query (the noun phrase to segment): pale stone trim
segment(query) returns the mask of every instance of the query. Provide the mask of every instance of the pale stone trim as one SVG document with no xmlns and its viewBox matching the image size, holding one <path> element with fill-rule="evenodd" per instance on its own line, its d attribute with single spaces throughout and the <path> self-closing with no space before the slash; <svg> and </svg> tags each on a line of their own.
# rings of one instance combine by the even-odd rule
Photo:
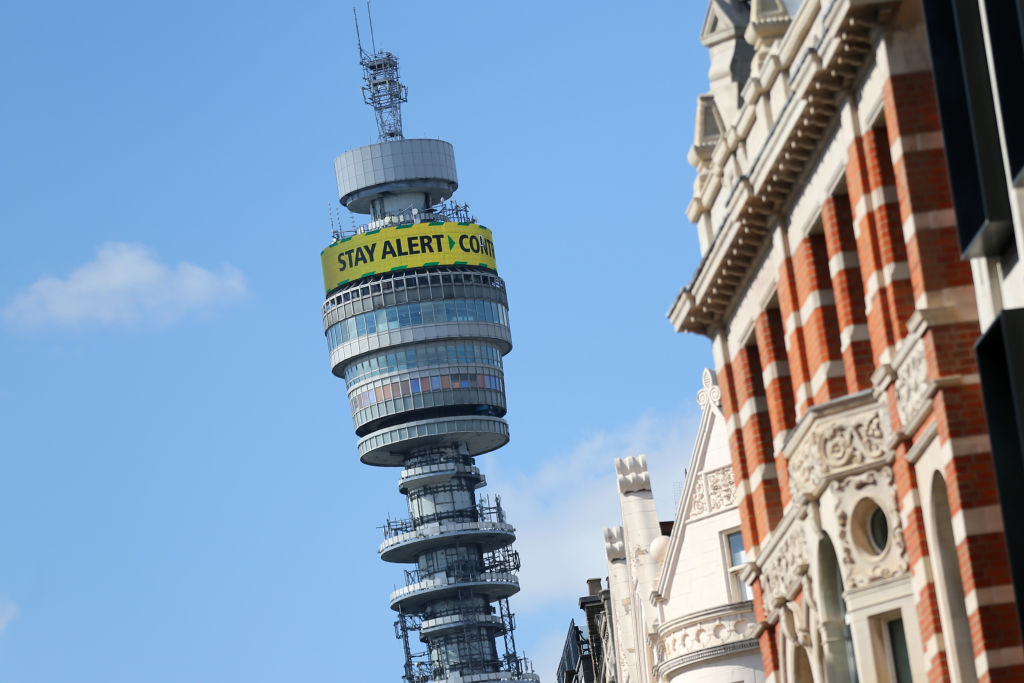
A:
<svg viewBox="0 0 1024 683">
<path fill-rule="evenodd" d="M 870 211 L 875 210 L 888 204 L 899 203 L 899 197 L 896 185 L 887 185 L 881 187 L 875 188 L 861 196 L 852 208 L 852 215 L 854 219 L 855 236 L 859 237 L 857 227 L 857 223 Z"/>
<path fill-rule="evenodd" d="M 774 451 L 777 456 L 781 452 L 792 430 L 788 429 L 784 429 L 779 432 L 779 434 L 774 437 L 773 442 Z"/>
<path fill-rule="evenodd" d="M 764 463 L 755 468 L 748 481 L 749 491 L 756 491 L 759 486 L 766 480 L 777 480 L 777 470 L 774 461 L 770 463 Z"/>
<path fill-rule="evenodd" d="M 977 301 L 973 284 L 956 287 L 950 287 L 939 289 L 931 289 L 921 293 L 915 301 L 915 306 L 918 310 L 937 308 L 948 308 L 954 312 L 955 322 L 966 322 L 975 323 L 978 319 Z"/>
<path fill-rule="evenodd" d="M 876 270 L 868 277 L 864 281 L 865 314 L 866 316 L 871 313 L 875 305 L 875 300 L 879 292 L 884 286 L 883 280 L 884 276 L 883 270 Z"/>
<path fill-rule="evenodd" d="M 756 414 L 767 413 L 767 402 L 763 396 L 752 396 L 744 402 L 739 411 L 740 425 L 746 424 L 749 419 Z"/>
<path fill-rule="evenodd" d="M 929 151 L 944 148 L 943 139 L 941 131 L 930 131 L 911 134 L 899 135 L 890 147 L 890 156 L 894 169 L 901 160 L 904 154 L 914 152 Z"/>
<path fill-rule="evenodd" d="M 789 338 L 801 324 L 800 310 L 795 310 L 786 318 L 783 325 L 785 341 L 788 349 L 790 343 Z"/>
<path fill-rule="evenodd" d="M 950 438 L 949 443 L 950 448 L 948 455 L 943 462 L 943 466 L 951 460 L 955 455 L 971 455 L 987 453 L 991 452 L 991 443 L 988 434 L 984 434 L 956 437 Z"/>
<path fill-rule="evenodd" d="M 898 281 L 910 280 L 909 266 L 906 260 L 887 264 L 875 271 L 865 282 L 865 316 L 875 308 L 877 296 L 882 289 Z M 918 306 L 918 308 L 925 308 L 928 306 Z"/>
<path fill-rule="evenodd" d="M 958 545 L 965 541 L 968 536 L 974 536 L 992 533 L 1001 533 L 1003 529 L 1003 520 L 999 505 L 982 506 L 973 508 L 962 508 L 955 513 L 952 518 L 952 524 L 955 541 Z"/>
<path fill-rule="evenodd" d="M 870 334 L 869 329 L 866 323 L 858 323 L 849 325 L 840 332 L 840 347 L 842 351 L 847 350 L 853 341 L 870 341 Z"/>
<path fill-rule="evenodd" d="M 941 632 L 933 633 L 927 640 L 923 642 L 923 649 L 925 658 L 930 664 L 938 654 L 944 650 L 944 643 L 941 637 Z"/>
<path fill-rule="evenodd" d="M 820 289 L 811 292 L 807 295 L 800 307 L 800 317 L 801 321 L 806 321 L 816 309 L 835 304 L 834 290 L 830 289 Z"/>
<path fill-rule="evenodd" d="M 790 377 L 790 371 L 788 361 L 774 361 L 763 367 L 762 373 L 763 383 L 766 387 L 774 381 L 783 377 Z"/>
<path fill-rule="evenodd" d="M 1007 604 L 1014 603 L 1015 597 L 1014 590 L 1012 584 L 1004 584 L 1004 585 L 976 588 L 965 596 L 965 603 L 967 614 L 970 615 L 974 613 L 981 607 L 992 605 Z"/>
<path fill-rule="evenodd" d="M 857 251 L 843 251 L 835 254 L 829 259 L 829 270 L 831 277 L 836 278 L 837 274 L 845 270 L 852 270 L 859 269 L 859 257 Z"/>
<path fill-rule="evenodd" d="M 955 210 L 951 208 L 917 212 L 908 216 L 902 225 L 902 229 L 905 242 L 909 243 L 914 235 L 919 231 L 954 227 L 956 225 Z"/>
<path fill-rule="evenodd" d="M 975 657 L 975 666 L 979 679 L 991 670 L 1024 664 L 1024 648 L 1019 646 L 1004 648 L 990 648 Z"/>
<path fill-rule="evenodd" d="M 907 491 L 907 493 L 900 499 L 899 504 L 900 521 L 904 529 L 908 527 L 913 513 L 921 508 L 921 501 L 918 488 L 914 487 Z"/>
<path fill-rule="evenodd" d="M 810 391 L 810 387 L 809 383 L 805 382 L 799 385 L 795 390 L 795 399 L 796 407 L 798 412 L 806 412 L 806 407 L 800 408 L 814 396 Z"/>
<path fill-rule="evenodd" d="M 930 555 L 924 554 L 913 565 L 911 571 L 911 580 L 912 588 L 915 600 L 919 599 L 928 586 L 934 584 L 934 577 L 932 574 Z"/>
<path fill-rule="evenodd" d="M 842 360 L 830 360 L 820 364 L 811 379 L 811 389 L 812 395 L 816 395 L 820 389 L 824 386 L 829 378 L 845 378 L 845 368 Z"/>
</svg>

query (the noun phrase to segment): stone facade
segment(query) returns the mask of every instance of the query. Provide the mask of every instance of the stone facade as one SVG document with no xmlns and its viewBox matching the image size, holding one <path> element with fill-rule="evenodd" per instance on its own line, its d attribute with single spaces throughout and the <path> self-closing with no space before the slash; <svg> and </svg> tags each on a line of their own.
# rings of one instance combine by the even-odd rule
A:
<svg viewBox="0 0 1024 683">
<path fill-rule="evenodd" d="M 604 530 L 610 580 L 607 599 L 614 616 L 599 623 L 612 625 L 610 631 L 591 633 L 590 641 L 607 653 L 614 652 L 615 670 L 607 670 L 604 679 L 628 683 L 692 683 L 718 681 L 761 683 L 764 679 L 758 652 L 758 625 L 746 587 L 738 579 L 743 567 L 740 520 L 720 392 L 712 372 L 706 369 L 698 396 L 702 417 L 683 492 L 672 523 L 658 523 L 645 456 L 623 458 L 615 461 L 623 525 Z"/>
<path fill-rule="evenodd" d="M 698 173 L 687 214 L 696 225 L 703 260 L 692 280 L 679 294 L 668 315 L 676 330 L 703 334 L 712 340 L 739 525 L 749 561 L 740 574 L 753 593 L 752 619 L 742 629 L 757 641 L 768 681 L 1024 681 L 1024 654 L 973 344 L 979 335 L 979 316 L 970 261 L 962 260 L 920 0 L 711 0 L 701 37 L 711 54 L 710 93 L 699 97 L 696 139 L 689 156 Z M 697 518 L 712 511 L 711 481 L 695 480 L 690 512 Z M 656 670 L 668 641 L 648 657 Z M 679 635 L 671 647 L 690 641 Z"/>
</svg>

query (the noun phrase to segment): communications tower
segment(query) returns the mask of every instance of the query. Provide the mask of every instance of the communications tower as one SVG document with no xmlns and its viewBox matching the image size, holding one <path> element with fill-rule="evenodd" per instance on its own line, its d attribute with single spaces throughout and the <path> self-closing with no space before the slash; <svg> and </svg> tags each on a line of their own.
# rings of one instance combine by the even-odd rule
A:
<svg viewBox="0 0 1024 683">
<path fill-rule="evenodd" d="M 408 565 L 404 585 L 390 594 L 390 607 L 397 613 L 396 634 L 405 648 L 404 680 L 410 683 L 443 682 L 540 681 L 526 660 L 515 652 L 514 623 L 507 599 L 518 591 L 519 555 L 510 547 L 516 536 L 497 497 L 476 496 L 486 479 L 474 462 L 475 456 L 497 449 L 508 442 L 502 358 L 512 349 L 505 284 L 497 273 L 492 233 L 468 215 L 468 206 L 449 201 L 458 186 L 452 145 L 441 140 L 403 138 L 400 107 L 408 90 L 399 80 L 398 57 L 387 51 L 365 50 L 359 40 L 364 98 L 376 114 L 380 142 L 344 152 L 335 162 L 340 201 L 351 213 L 368 215 L 368 223 L 350 232 L 334 231 L 334 240 L 321 254 L 326 297 L 322 312 L 333 374 L 345 380 L 362 463 L 401 468 L 397 489 L 408 499 L 408 518 L 386 520 L 379 553 L 383 561 Z"/>
</svg>

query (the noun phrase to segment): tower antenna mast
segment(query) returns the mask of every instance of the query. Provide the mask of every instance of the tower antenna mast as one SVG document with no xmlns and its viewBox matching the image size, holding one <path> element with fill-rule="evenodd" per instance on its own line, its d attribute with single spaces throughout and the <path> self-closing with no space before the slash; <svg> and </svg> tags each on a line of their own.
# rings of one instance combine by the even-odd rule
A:
<svg viewBox="0 0 1024 683">
<path fill-rule="evenodd" d="M 405 139 L 402 131 L 401 104 L 407 101 L 407 87 L 400 82 L 398 58 L 392 53 L 376 49 L 371 16 L 369 18 L 371 37 L 371 52 L 366 52 L 362 47 L 357 13 L 353 7 L 360 61 L 363 68 L 363 78 L 364 84 L 361 89 L 365 103 L 373 108 L 377 122 L 379 142 Z M 370 10 L 368 1 L 367 5 L 368 15 Z"/>
</svg>

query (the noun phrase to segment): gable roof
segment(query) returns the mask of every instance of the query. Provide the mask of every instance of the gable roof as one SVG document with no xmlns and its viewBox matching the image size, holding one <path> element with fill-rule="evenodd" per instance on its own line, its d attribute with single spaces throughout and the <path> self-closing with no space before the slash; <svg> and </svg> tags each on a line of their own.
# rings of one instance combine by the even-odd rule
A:
<svg viewBox="0 0 1024 683">
<path fill-rule="evenodd" d="M 671 590 L 672 578 L 679 562 L 686 529 L 687 520 L 715 513 L 736 506 L 733 494 L 734 486 L 725 420 L 721 408 L 721 389 L 716 385 L 714 372 L 706 368 L 702 374 L 702 387 L 697 394 L 697 402 L 701 407 L 702 413 L 682 495 L 678 504 L 669 544 L 653 596 L 658 601 L 667 600 Z M 729 494 L 728 504 L 717 508 L 708 488 Z"/>
<path fill-rule="evenodd" d="M 744 29 L 748 23 L 749 3 L 739 0 L 710 0 L 700 34 L 700 40 L 706 47 L 730 38 L 742 36 Z"/>
</svg>

